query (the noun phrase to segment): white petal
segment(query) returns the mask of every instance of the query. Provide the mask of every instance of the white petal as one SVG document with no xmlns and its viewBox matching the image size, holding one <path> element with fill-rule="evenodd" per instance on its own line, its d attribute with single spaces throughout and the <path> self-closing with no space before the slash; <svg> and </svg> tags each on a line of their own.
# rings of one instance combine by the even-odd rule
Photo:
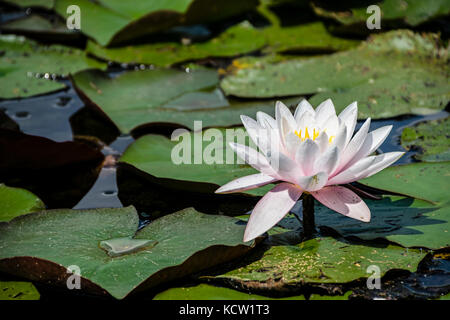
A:
<svg viewBox="0 0 450 320">
<path fill-rule="evenodd" d="M 266 153 L 265 147 L 266 145 L 265 141 L 260 141 L 262 140 L 266 140 L 265 133 L 264 134 L 262 130 L 267 131 L 261 127 L 255 120 L 245 115 L 241 115 L 241 120 L 249 136 L 255 144 L 259 147 L 259 143 L 262 142 L 261 144 L 263 147 L 262 149 L 260 148 L 263 153 Z"/>
<path fill-rule="evenodd" d="M 239 144 L 231 142 L 229 144 L 232 150 L 243 160 L 248 164 L 257 170 L 267 175 L 275 176 L 275 173 L 266 157 L 252 148 Z"/>
<path fill-rule="evenodd" d="M 301 117 L 305 112 L 309 112 L 310 114 L 315 115 L 315 112 L 313 108 L 309 102 L 305 99 L 303 99 L 298 105 L 295 111 L 294 116 L 295 119 L 298 124 Z"/>
<path fill-rule="evenodd" d="M 319 105 L 316 109 L 315 120 L 318 126 L 321 127 L 327 119 L 331 116 L 336 115 L 335 108 L 333 104 L 331 99 L 327 99 Z"/>
<path fill-rule="evenodd" d="M 375 155 L 360 160 L 352 166 L 329 179 L 327 185 L 332 185 L 349 183 L 358 180 L 361 173 L 372 165 L 376 159 Z"/>
<path fill-rule="evenodd" d="M 260 173 L 254 174 L 238 178 L 227 183 L 215 191 L 215 193 L 223 193 L 221 194 L 227 193 L 240 192 L 260 187 L 273 182 L 277 181 L 277 179 L 267 175 Z"/>
<path fill-rule="evenodd" d="M 261 127 L 266 128 L 277 129 L 277 127 L 276 120 L 272 118 L 272 117 L 265 113 L 260 111 L 258 111 L 256 117 L 257 115 L 257 120 Z"/>
<path fill-rule="evenodd" d="M 285 140 L 286 149 L 291 156 L 294 157 L 295 157 L 296 152 L 299 147 L 302 143 L 302 141 L 295 133 L 291 132 L 286 135 L 286 142 Z"/>
<path fill-rule="evenodd" d="M 324 130 L 326 131 L 329 136 L 336 136 L 337 133 L 339 129 L 340 123 L 338 117 L 335 115 L 333 115 L 329 117 L 319 128 L 321 132 Z"/>
<path fill-rule="evenodd" d="M 320 151 L 318 145 L 311 139 L 307 139 L 300 144 L 295 155 L 295 160 L 302 169 L 304 175 L 308 176 L 312 174 L 314 167 L 314 163 L 319 155 Z"/>
<path fill-rule="evenodd" d="M 392 124 L 388 126 L 385 126 L 377 129 L 371 132 L 369 132 L 363 144 L 360 149 L 351 160 L 344 168 L 344 169 L 348 168 L 357 162 L 361 159 L 373 153 L 385 140 L 389 134 L 392 128 Z"/>
<path fill-rule="evenodd" d="M 315 141 L 316 143 L 319 147 L 321 153 L 325 152 L 328 149 L 329 145 L 329 138 L 327 134 L 327 133 L 322 131 L 316 139 Z"/>
<path fill-rule="evenodd" d="M 274 177 L 276 177 L 280 180 L 287 181 L 295 184 L 297 177 L 302 175 L 302 171 L 300 166 L 292 159 L 281 152 L 271 152 L 270 159 L 269 157 L 270 164 L 275 173 Z"/>
<path fill-rule="evenodd" d="M 345 144 L 346 146 L 349 142 L 352 136 L 356 126 L 357 120 L 357 114 L 358 110 L 357 106 L 357 102 L 353 102 L 344 109 L 339 115 L 339 119 L 344 123 L 347 128 L 347 135 Z"/>
<path fill-rule="evenodd" d="M 314 115 L 308 112 L 304 112 L 299 119 L 297 126 L 295 130 L 299 131 L 299 133 L 301 129 L 302 131 L 301 133 L 303 137 L 305 134 L 305 129 L 307 126 L 310 136 L 313 132 L 313 129 L 317 127 L 314 119 Z"/>
<path fill-rule="evenodd" d="M 305 191 L 306 191 L 310 192 L 319 190 L 325 186 L 328 180 L 328 174 L 325 172 L 319 172 L 319 173 L 309 176 L 302 176 L 297 178 L 297 184 Z"/>
<path fill-rule="evenodd" d="M 334 147 L 335 146 L 339 149 L 340 153 L 342 153 L 345 147 L 347 131 L 345 124 L 341 123 L 340 127 L 336 135 L 332 141 L 332 142 L 330 145 L 330 147 Z"/>
<path fill-rule="evenodd" d="M 325 173 L 326 171 L 329 176 L 334 171 L 339 163 L 339 150 L 337 147 L 334 147 L 330 148 L 321 156 L 319 158 L 314 164 L 314 172 L 324 171 Z"/>
<path fill-rule="evenodd" d="M 277 101 L 276 106 L 276 119 L 278 128 L 280 133 L 280 137 L 283 144 L 284 146 L 285 137 L 288 132 L 294 132 L 296 128 L 296 124 L 297 125 L 293 116 L 289 109 L 280 101 Z"/>
<path fill-rule="evenodd" d="M 353 158 L 360 149 L 365 140 L 367 136 L 371 121 L 369 117 L 360 128 L 360 129 L 351 140 L 345 148 L 341 158 L 340 163 L 337 169 L 337 173 L 344 168 L 347 163 Z"/>
<path fill-rule="evenodd" d="M 365 222 L 370 222 L 370 210 L 362 199 L 352 191 L 346 188 L 339 186 L 329 186 L 331 187 L 326 187 L 316 192 L 311 193 L 315 199 L 331 209 L 348 217 L 359 220 Z"/>
<path fill-rule="evenodd" d="M 279 222 L 292 208 L 303 192 L 297 187 L 288 183 L 280 183 L 265 195 L 256 205 L 251 214 L 244 233 L 244 242 L 252 240 L 267 231 Z"/>
<path fill-rule="evenodd" d="M 373 164 L 368 168 L 362 172 L 358 178 L 358 180 L 361 179 L 371 176 L 375 174 L 394 163 L 402 156 L 406 153 L 404 152 L 388 152 L 390 153 L 385 153 L 374 157 L 376 158 Z"/>
</svg>

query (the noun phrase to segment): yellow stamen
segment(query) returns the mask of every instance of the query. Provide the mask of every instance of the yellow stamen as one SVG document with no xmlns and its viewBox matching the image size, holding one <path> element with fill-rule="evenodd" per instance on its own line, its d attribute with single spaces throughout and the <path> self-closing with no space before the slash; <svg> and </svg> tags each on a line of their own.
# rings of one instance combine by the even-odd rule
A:
<svg viewBox="0 0 450 320">
<path fill-rule="evenodd" d="M 306 126 L 305 130 L 305 134 L 303 138 L 302 135 L 302 130 L 298 130 L 300 131 L 295 130 L 294 133 L 303 141 L 304 141 L 309 138 L 309 139 L 311 138 L 308 131 L 308 129 Z M 313 128 L 313 134 L 312 139 L 315 140 L 319 137 L 320 133 L 320 130 L 317 130 Z M 329 139 L 329 143 L 331 143 L 333 140 L 335 136 L 331 136 Z M 325 129 L 322 131 L 324 132 L 327 130 Z"/>
<path fill-rule="evenodd" d="M 329 143 L 331 143 L 334 137 L 335 136 L 331 136 L 329 139 Z"/>
<path fill-rule="evenodd" d="M 307 139 L 310 138 L 308 131 L 308 129 L 306 126 L 305 131 L 305 138 L 303 139 Z"/>
</svg>

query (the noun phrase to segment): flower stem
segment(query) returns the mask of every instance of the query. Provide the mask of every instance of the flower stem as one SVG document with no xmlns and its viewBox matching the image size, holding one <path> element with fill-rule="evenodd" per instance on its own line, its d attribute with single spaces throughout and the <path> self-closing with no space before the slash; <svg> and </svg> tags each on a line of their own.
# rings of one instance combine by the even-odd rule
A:
<svg viewBox="0 0 450 320">
<path fill-rule="evenodd" d="M 302 202 L 303 210 L 303 221 L 302 219 L 303 225 L 303 238 L 306 239 L 311 239 L 315 233 L 316 232 L 315 228 L 314 207 L 314 199 L 312 195 L 311 194 L 307 194 L 305 193 L 302 198 L 303 198 Z"/>
</svg>

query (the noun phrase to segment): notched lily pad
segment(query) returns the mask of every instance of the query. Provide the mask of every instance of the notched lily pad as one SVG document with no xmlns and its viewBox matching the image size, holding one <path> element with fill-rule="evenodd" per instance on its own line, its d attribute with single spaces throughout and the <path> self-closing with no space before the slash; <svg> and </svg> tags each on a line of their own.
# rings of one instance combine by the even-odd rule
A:
<svg viewBox="0 0 450 320">
<path fill-rule="evenodd" d="M 401 140 L 402 146 L 407 149 L 418 150 L 418 153 L 414 157 L 422 161 L 431 162 L 450 161 L 450 138 L 449 134 L 450 130 L 450 117 L 438 120 L 433 120 L 421 123 L 413 127 L 407 127 L 402 131 Z"/>
<path fill-rule="evenodd" d="M 140 137 L 127 149 L 120 159 L 120 166 L 131 166 L 155 182 L 180 190 L 188 190 L 207 193 L 212 193 L 220 186 L 239 177 L 257 173 L 257 171 L 243 162 L 239 163 L 236 156 L 227 143 L 226 137 L 232 137 L 235 129 L 208 129 L 202 132 L 193 133 L 185 132 L 176 139 L 172 140 L 160 135 L 151 134 Z M 273 185 L 250 190 L 245 193 L 259 196 L 265 194 Z M 194 149 L 195 141 L 202 141 L 202 149 Z M 207 161 L 200 161 L 204 155 L 212 158 Z M 211 137 L 212 142 L 202 138 L 207 136 Z M 248 145 L 249 141 L 248 136 L 243 143 Z M 210 164 L 210 160 L 218 161 Z M 245 133 L 243 128 L 239 131 Z M 210 155 L 216 155 L 215 159 Z"/>
<path fill-rule="evenodd" d="M 401 245 L 405 247 L 423 247 L 431 249 L 440 249 L 450 246 L 450 224 L 449 220 L 450 214 L 450 206 L 434 206 L 425 201 L 415 199 L 392 196 L 393 197 L 385 197 L 381 200 L 365 200 L 371 211 L 371 219 L 370 223 L 364 223 L 344 216 L 332 211 L 324 206 L 316 203 L 315 210 L 317 225 L 333 229 L 343 236 L 347 237 L 354 236 L 366 240 L 371 240 L 383 238 Z"/>
<path fill-rule="evenodd" d="M 143 290 L 202 270 L 236 258 L 246 253 L 256 244 L 254 242 L 242 243 L 244 227 L 237 219 L 224 216 L 202 214 L 190 208 L 163 217 L 154 221 L 137 232 L 139 219 L 134 207 L 128 207 L 117 209 L 72 210 L 67 209 L 44 211 L 22 216 L 0 226 L 0 271 L 38 281 L 65 287 L 72 273 L 66 271 L 71 266 L 78 266 L 81 274 L 81 288 L 86 292 L 98 294 L 109 294 L 118 299 L 122 299 L 136 290 Z M 104 244 L 114 249 L 114 257 L 109 256 L 98 244 L 106 240 Z M 132 244 L 133 251 L 124 252 L 126 246 Z"/>
</svg>

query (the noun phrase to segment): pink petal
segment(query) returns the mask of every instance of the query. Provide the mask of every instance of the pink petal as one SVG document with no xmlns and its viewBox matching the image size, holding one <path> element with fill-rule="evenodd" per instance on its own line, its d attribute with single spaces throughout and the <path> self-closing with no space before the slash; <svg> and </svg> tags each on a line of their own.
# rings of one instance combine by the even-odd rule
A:
<svg viewBox="0 0 450 320">
<path fill-rule="evenodd" d="M 273 182 L 277 181 L 277 179 L 267 175 L 260 173 L 256 174 L 245 176 L 238 178 L 227 183 L 215 191 L 215 193 L 220 193 L 222 194 L 227 193 L 240 192 L 257 188 Z"/>
<path fill-rule="evenodd" d="M 295 186 L 289 183 L 280 183 L 270 191 L 257 203 L 250 216 L 244 235 L 244 242 L 252 240 L 267 231 L 275 225 L 290 211 L 302 194 L 301 190 Z"/>
<path fill-rule="evenodd" d="M 318 191 L 310 193 L 314 196 L 314 198 L 329 208 L 348 217 L 365 222 L 370 222 L 370 210 L 362 199 L 356 194 L 352 191 L 344 187 L 340 186 L 329 186 L 331 187 L 326 187 Z"/>
</svg>

